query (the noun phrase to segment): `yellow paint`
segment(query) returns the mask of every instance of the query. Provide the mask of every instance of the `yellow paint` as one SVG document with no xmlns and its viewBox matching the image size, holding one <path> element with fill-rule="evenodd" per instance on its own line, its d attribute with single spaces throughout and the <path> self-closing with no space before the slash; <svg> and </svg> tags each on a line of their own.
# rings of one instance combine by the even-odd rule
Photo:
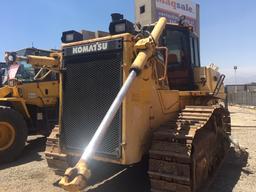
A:
<svg viewBox="0 0 256 192">
<path fill-rule="evenodd" d="M 39 107 L 52 106 L 56 105 L 58 99 L 59 93 L 59 86 L 58 81 L 47 81 L 43 82 L 39 81 L 40 82 L 23 83 L 22 85 L 18 85 L 16 89 L 20 89 L 21 96 L 26 102 L 26 104 L 34 105 Z"/>
<path fill-rule="evenodd" d="M 0 121 L 0 151 L 3 151 L 9 148 L 13 143 L 15 139 L 16 135 L 16 134 L 15 130 L 13 126 L 7 122 L 4 122 Z"/>
<path fill-rule="evenodd" d="M 194 70 L 194 76 L 195 82 L 198 87 L 199 92 L 200 91 L 213 93 L 214 90 L 217 84 L 218 79 L 220 75 L 221 74 L 217 71 L 211 68 L 207 67 L 195 67 Z M 223 84 L 220 90 L 219 97 L 222 98 L 223 98 L 224 90 L 224 86 Z"/>
<path fill-rule="evenodd" d="M 142 157 L 148 149 L 150 144 L 150 137 L 153 129 L 158 127 L 161 124 L 177 114 L 179 107 L 179 96 L 178 91 L 172 90 L 166 90 L 166 86 L 160 86 L 157 79 L 152 78 L 152 74 L 155 73 L 154 68 L 151 64 L 156 63 L 150 61 L 144 66 L 146 67 L 134 82 L 123 102 L 122 109 L 122 158 L 118 160 L 107 159 L 106 157 L 94 156 L 95 159 L 124 164 L 132 164 L 140 161 Z M 123 83 L 129 75 L 130 68 L 133 62 L 134 54 L 133 50 L 134 45 L 134 41 L 132 41 L 132 35 L 128 34 L 114 36 L 117 38 L 124 38 L 123 61 Z M 63 148 L 63 152 L 73 155 L 81 155 L 79 154 L 70 153 Z M 105 36 L 104 40 L 114 39 L 110 36 L 107 39 Z M 62 100 L 60 96 L 60 106 L 62 106 Z M 61 80 L 60 89 L 63 86 Z M 60 122 L 62 117 L 60 112 Z"/>
<path fill-rule="evenodd" d="M 6 97 L 8 95 L 12 92 L 12 89 L 7 86 L 3 86 L 5 87 L 0 88 L 0 98 Z"/>
<path fill-rule="evenodd" d="M 33 82 L 23 83 L 13 87 L 6 86 L 0 89 L 0 101 L 7 101 L 12 103 L 13 107 L 21 113 L 24 117 L 29 118 L 31 117 L 27 108 L 27 105 L 33 105 L 39 107 L 55 106 L 57 104 L 59 95 L 59 86 L 58 81 L 40 81 L 38 82 Z M 8 94 L 12 93 L 10 96 Z"/>
<path fill-rule="evenodd" d="M 137 68 L 143 67 L 142 68 L 140 75 L 135 79 L 122 104 L 122 127 L 121 158 L 117 160 L 110 159 L 102 156 L 94 156 L 94 159 L 115 163 L 128 165 L 139 162 L 144 154 L 148 152 L 150 144 L 152 132 L 154 130 L 167 121 L 174 119 L 179 111 L 184 108 L 185 105 L 191 105 L 201 101 L 200 97 L 210 96 L 216 85 L 214 78 L 217 72 L 209 68 L 204 68 L 204 67 L 195 69 L 195 80 L 198 86 L 198 90 L 192 91 L 185 91 L 181 92 L 176 90 L 170 90 L 168 86 L 168 82 L 166 79 L 163 84 L 159 80 L 155 65 L 159 64 L 163 67 L 163 63 L 155 62 L 154 58 L 150 58 L 147 63 L 140 64 L 147 56 L 144 51 L 137 60 L 138 62 Z M 87 43 L 111 40 L 120 38 L 124 38 L 123 59 L 123 83 L 127 79 L 130 70 L 134 61 L 136 53 L 134 50 L 135 42 L 132 35 L 128 34 L 122 34 L 120 35 L 111 36 L 67 44 L 63 44 L 63 48 Z M 59 120 L 61 131 L 62 111 L 62 93 L 60 92 L 60 116 Z M 62 146 L 62 152 L 71 155 L 82 155 L 78 153 L 66 151 L 64 146 Z M 206 78 L 206 85 L 201 84 L 200 74 Z M 62 73 L 61 75 L 60 91 L 62 90 Z"/>
</svg>

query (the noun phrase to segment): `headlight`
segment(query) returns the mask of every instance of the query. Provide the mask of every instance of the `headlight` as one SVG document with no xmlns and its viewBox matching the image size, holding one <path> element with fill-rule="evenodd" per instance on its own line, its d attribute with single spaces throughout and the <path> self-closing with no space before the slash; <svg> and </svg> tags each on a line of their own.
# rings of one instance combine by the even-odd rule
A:
<svg viewBox="0 0 256 192">
<path fill-rule="evenodd" d="M 67 34 L 66 37 L 66 41 L 71 42 L 74 40 L 74 34 Z"/>
<path fill-rule="evenodd" d="M 67 31 L 62 33 L 62 37 L 61 39 L 62 43 L 69 43 L 78 41 L 82 41 L 83 39 L 83 35 L 80 33 L 76 31 L 72 30 L 71 31 Z"/>
<path fill-rule="evenodd" d="M 112 15 L 111 13 L 112 19 L 112 21 L 109 26 L 109 31 L 111 35 L 114 35 L 124 33 L 128 33 L 135 34 L 135 30 L 134 25 L 133 23 L 123 18 L 123 15 L 118 13 L 113 13 Z"/>
<path fill-rule="evenodd" d="M 114 28 L 115 28 L 115 33 L 124 33 L 126 31 L 126 27 L 125 23 L 118 23 L 120 24 L 116 24 Z"/>
</svg>

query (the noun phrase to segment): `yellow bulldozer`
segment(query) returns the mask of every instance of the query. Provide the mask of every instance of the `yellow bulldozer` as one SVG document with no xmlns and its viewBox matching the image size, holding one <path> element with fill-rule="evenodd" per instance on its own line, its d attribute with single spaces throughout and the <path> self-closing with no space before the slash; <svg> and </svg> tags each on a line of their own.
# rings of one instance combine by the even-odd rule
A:
<svg viewBox="0 0 256 192">
<path fill-rule="evenodd" d="M 119 14 L 113 14 L 109 36 L 85 40 L 80 33 L 73 31 L 64 32 L 62 38 L 62 57 L 55 59 L 60 65 L 60 108 L 59 125 L 54 128 L 48 140 L 45 154 L 49 167 L 64 170 L 69 167 L 61 180 L 60 185 L 68 191 L 79 191 L 87 187 L 90 179 L 95 173 L 90 171 L 89 161 L 98 161 L 127 166 L 140 162 L 144 156 L 148 155 L 148 175 L 152 192 L 190 192 L 199 190 L 214 172 L 229 149 L 230 120 L 228 110 L 221 104 L 225 98 L 223 83 L 225 76 L 221 74 L 212 67 L 204 67 L 200 66 L 199 49 L 199 40 L 191 27 L 184 25 L 167 24 L 165 18 L 161 18 L 157 23 L 135 30 L 134 25 Z M 77 158 L 80 159 L 75 166 L 73 160 Z M 105 171 L 101 169 L 96 171 Z"/>
<path fill-rule="evenodd" d="M 6 53 L 7 66 L 5 69 L 5 74 L 2 81 L 3 86 L 0 90 L 0 163 L 4 163 L 12 161 L 20 155 L 25 145 L 28 135 L 42 134 L 48 136 L 57 121 L 58 113 L 58 101 L 59 91 L 58 75 L 55 68 L 59 68 L 50 64 L 38 65 L 39 64 L 32 59 L 39 57 L 48 57 L 55 54 L 55 51 L 50 51 L 33 48 L 27 48 L 11 53 Z M 28 55 L 29 61 L 11 62 L 17 57 L 26 57 Z"/>
</svg>

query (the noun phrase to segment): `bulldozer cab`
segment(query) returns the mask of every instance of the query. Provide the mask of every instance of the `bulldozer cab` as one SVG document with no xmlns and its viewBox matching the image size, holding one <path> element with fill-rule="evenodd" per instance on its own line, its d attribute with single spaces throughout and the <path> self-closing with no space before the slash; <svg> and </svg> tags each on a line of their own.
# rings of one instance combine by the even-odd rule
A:
<svg viewBox="0 0 256 192">
<path fill-rule="evenodd" d="M 194 90 L 194 84 L 193 67 L 200 67 L 199 50 L 199 44 L 198 37 L 188 29 L 190 28 L 171 25 L 167 25 L 164 34 L 162 38 L 162 45 L 168 48 L 168 64 L 167 71 L 170 89 L 185 90 Z"/>
<path fill-rule="evenodd" d="M 175 90 L 195 90 L 194 74 L 193 69 L 195 67 L 200 67 L 199 43 L 199 39 L 192 31 L 189 27 L 181 26 L 179 25 L 167 24 L 159 43 L 160 46 L 167 47 L 168 51 L 168 59 L 167 72 L 169 84 L 170 89 Z M 153 27 L 150 27 L 149 31 L 151 31 Z"/>
</svg>

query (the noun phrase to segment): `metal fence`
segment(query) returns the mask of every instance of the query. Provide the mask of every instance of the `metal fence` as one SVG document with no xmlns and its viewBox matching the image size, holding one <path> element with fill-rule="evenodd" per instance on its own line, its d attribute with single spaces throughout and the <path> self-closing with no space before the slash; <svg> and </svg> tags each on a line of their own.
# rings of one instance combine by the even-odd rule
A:
<svg viewBox="0 0 256 192">
<path fill-rule="evenodd" d="M 256 92 L 241 91 L 239 92 L 235 92 L 237 93 L 231 92 L 233 93 L 228 92 L 227 94 L 228 98 L 228 103 L 231 104 L 247 105 L 250 106 L 256 106 Z"/>
</svg>

